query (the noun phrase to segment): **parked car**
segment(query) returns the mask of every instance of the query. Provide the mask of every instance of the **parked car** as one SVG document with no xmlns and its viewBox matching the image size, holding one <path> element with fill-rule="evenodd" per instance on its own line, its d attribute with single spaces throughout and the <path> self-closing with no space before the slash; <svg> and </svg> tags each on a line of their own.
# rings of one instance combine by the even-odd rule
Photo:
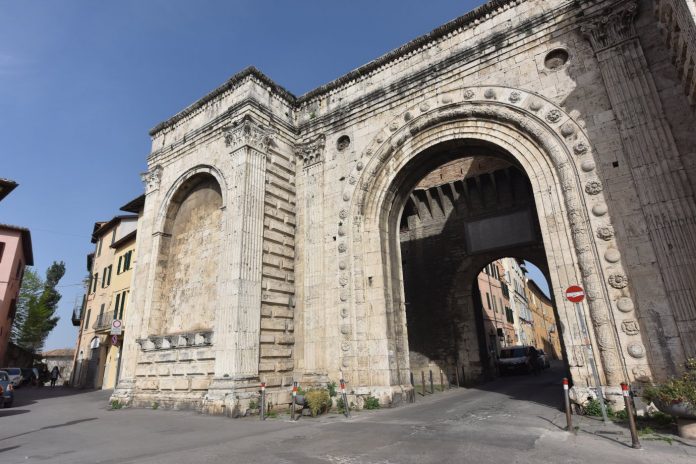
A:
<svg viewBox="0 0 696 464">
<path fill-rule="evenodd" d="M 14 397 L 14 387 L 7 372 L 3 371 L 0 371 L 0 407 L 11 407 L 13 403 Z"/>
<path fill-rule="evenodd" d="M 31 368 L 19 368 L 21 369 L 22 377 L 22 385 L 33 384 L 34 384 L 35 374 L 33 369 Z"/>
<path fill-rule="evenodd" d="M 23 378 L 22 374 L 22 370 L 19 368 L 4 367 L 0 369 L 0 371 L 4 371 L 8 375 L 10 380 L 12 383 L 14 388 L 18 388 L 22 384 Z"/>
<path fill-rule="evenodd" d="M 544 369 L 549 368 L 550 368 L 550 361 L 548 355 L 542 350 L 537 350 L 538 355 L 540 364 Z"/>
<path fill-rule="evenodd" d="M 537 350 L 531 346 L 521 345 L 519 346 L 514 346 L 501 349 L 498 363 L 501 375 L 517 372 L 522 372 L 529 373 L 534 371 L 537 360 L 538 354 Z"/>
</svg>

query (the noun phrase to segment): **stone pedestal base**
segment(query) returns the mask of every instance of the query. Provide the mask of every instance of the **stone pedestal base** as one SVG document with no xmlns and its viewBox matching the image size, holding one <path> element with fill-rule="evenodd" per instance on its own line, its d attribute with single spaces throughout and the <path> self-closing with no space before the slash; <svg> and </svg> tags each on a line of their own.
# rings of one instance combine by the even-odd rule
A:
<svg viewBox="0 0 696 464">
<path fill-rule="evenodd" d="M 257 377 L 239 377 L 231 378 L 217 378 L 213 380 L 203 401 L 202 408 L 202 412 L 206 414 L 219 415 L 224 415 L 230 417 L 238 417 L 244 415 L 249 408 L 249 404 L 252 400 L 256 401 L 259 396 L 259 383 Z"/>
<path fill-rule="evenodd" d="M 688 439 L 696 440 L 696 419 L 691 419 L 677 418 L 678 431 L 679 437 Z"/>
<path fill-rule="evenodd" d="M 120 379 L 109 400 L 110 403 L 114 401 L 118 401 L 122 406 L 131 406 L 133 400 L 133 396 L 135 391 L 135 379 L 123 378 L 125 379 Z"/>
</svg>

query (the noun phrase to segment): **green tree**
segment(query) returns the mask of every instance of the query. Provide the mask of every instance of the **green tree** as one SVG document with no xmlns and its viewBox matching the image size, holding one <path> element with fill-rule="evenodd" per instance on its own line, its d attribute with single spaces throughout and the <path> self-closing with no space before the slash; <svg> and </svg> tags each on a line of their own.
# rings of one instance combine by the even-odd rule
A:
<svg viewBox="0 0 696 464">
<path fill-rule="evenodd" d="M 13 342 L 22 347 L 35 352 L 40 351 L 43 347 L 46 337 L 56 325 L 59 319 L 55 314 L 61 295 L 55 288 L 65 273 L 65 266 L 62 261 L 53 263 L 47 270 L 45 281 L 35 271 L 29 270 L 24 277 L 17 306 L 17 310 L 13 326 L 12 337 Z"/>
</svg>

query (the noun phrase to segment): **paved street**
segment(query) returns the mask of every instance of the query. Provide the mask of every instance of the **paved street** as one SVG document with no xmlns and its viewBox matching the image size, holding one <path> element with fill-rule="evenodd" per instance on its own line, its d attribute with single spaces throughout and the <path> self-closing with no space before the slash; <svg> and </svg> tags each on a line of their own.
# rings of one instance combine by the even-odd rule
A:
<svg viewBox="0 0 696 464">
<path fill-rule="evenodd" d="M 0 411 L 0 460 L 3 464 L 51 461 L 55 463 L 328 463 L 354 464 L 367 463 L 545 463 L 667 463 L 696 462 L 696 447 L 685 443 L 643 440 L 644 450 L 631 450 L 628 431 L 613 425 L 605 426 L 591 418 L 580 421 L 580 430 L 576 436 L 563 432 L 564 416 L 557 409 L 559 398 L 558 371 L 547 371 L 539 377 L 518 376 L 490 383 L 476 389 L 459 389 L 419 399 L 416 404 L 392 409 L 356 413 L 350 421 L 336 415 L 316 419 L 304 418 L 295 424 L 283 419 L 270 419 L 263 424 L 255 418 L 233 420 L 187 412 L 159 410 L 106 410 L 108 392 L 88 392 L 65 389 L 22 389 L 17 392 L 16 407 Z"/>
</svg>

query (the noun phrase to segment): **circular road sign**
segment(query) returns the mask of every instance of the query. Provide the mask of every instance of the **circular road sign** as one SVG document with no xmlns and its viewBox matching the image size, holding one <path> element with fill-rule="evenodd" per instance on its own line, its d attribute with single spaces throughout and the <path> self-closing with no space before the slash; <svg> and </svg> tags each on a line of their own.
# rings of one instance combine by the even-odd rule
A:
<svg viewBox="0 0 696 464">
<path fill-rule="evenodd" d="M 566 288 L 565 295 L 568 300 L 574 303 L 578 303 L 582 302 L 585 296 L 585 293 L 582 287 L 575 285 Z"/>
</svg>

